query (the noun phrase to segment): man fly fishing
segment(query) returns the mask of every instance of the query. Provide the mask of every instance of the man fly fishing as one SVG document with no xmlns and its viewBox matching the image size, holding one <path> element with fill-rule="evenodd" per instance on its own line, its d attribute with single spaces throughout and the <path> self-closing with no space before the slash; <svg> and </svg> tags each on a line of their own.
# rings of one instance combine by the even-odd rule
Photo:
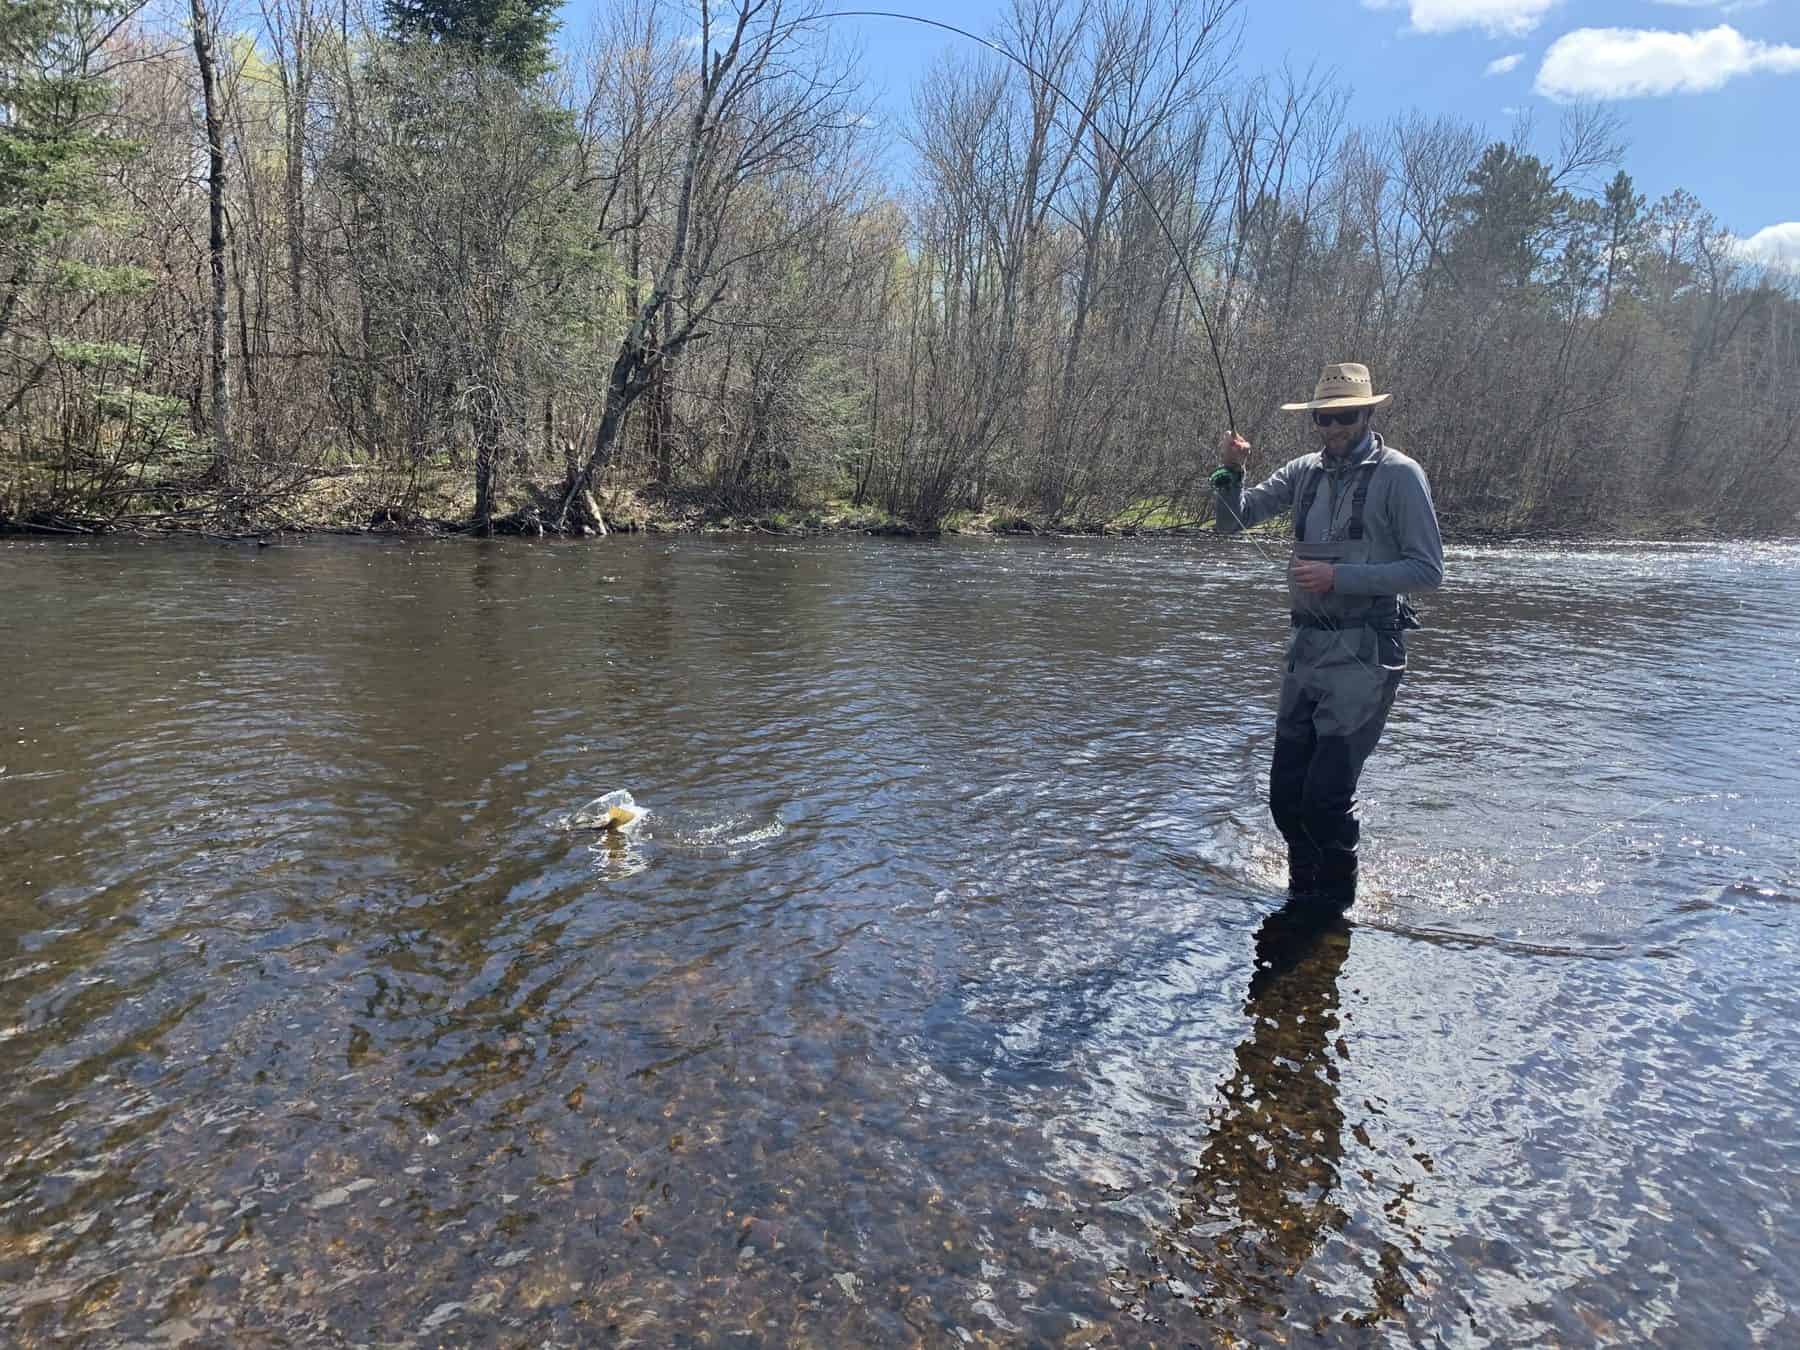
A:
<svg viewBox="0 0 1800 1350">
<path fill-rule="evenodd" d="M 1322 440 L 1322 450 L 1294 458 L 1247 492 L 1242 486 L 1251 444 L 1231 431 L 1223 438 L 1221 467 L 1212 474 L 1217 532 L 1232 533 L 1292 510 L 1294 549 L 1289 567 L 1291 626 L 1269 781 L 1270 811 L 1288 846 L 1290 895 L 1347 908 L 1355 899 L 1359 831 L 1354 794 L 1363 765 L 1379 740 L 1406 664 L 1404 629 L 1418 626 L 1405 595 L 1438 587 L 1443 577 L 1442 544 L 1427 480 L 1421 467 L 1370 429 L 1370 414 L 1392 396 L 1373 393 L 1369 368 L 1357 363 L 1326 365 L 1311 400 L 1281 405 L 1283 410 L 1308 412 Z"/>
</svg>

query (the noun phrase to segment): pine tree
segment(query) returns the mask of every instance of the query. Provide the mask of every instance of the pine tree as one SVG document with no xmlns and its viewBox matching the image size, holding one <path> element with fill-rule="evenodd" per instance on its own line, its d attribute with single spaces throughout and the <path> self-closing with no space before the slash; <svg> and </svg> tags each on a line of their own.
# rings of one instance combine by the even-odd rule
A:
<svg viewBox="0 0 1800 1350">
<path fill-rule="evenodd" d="M 553 17 L 562 0 L 383 0 L 382 10 L 390 32 L 400 41 L 425 40 L 459 50 L 473 58 L 494 63 L 519 80 L 533 80 L 550 68 L 549 39 L 559 25 Z"/>
<path fill-rule="evenodd" d="M 127 6 L 74 5 L 62 0 L 11 0 L 0 11 L 0 339 L 16 378 L 22 334 L 15 331 L 33 288 L 51 267 L 58 243 L 100 219 L 110 197 L 103 172 L 132 151 L 129 144 L 93 129 L 94 120 L 110 106 L 113 91 L 107 81 L 94 74 L 105 18 L 123 16 Z"/>
<path fill-rule="evenodd" d="M 1452 247 L 1453 264 L 1460 282 L 1525 287 L 1545 261 L 1559 228 L 1565 223 L 1572 204 L 1571 195 L 1557 187 L 1548 167 L 1538 158 L 1501 143 L 1490 144 L 1467 179 L 1467 189 L 1449 202 L 1461 219 Z"/>
<path fill-rule="evenodd" d="M 1629 284 L 1635 258 L 1644 245 L 1648 234 L 1644 196 L 1635 192 L 1633 180 L 1621 169 L 1606 187 L 1602 211 L 1604 234 L 1605 266 L 1601 313 L 1610 312 L 1616 295 Z"/>
<path fill-rule="evenodd" d="M 134 156 L 138 147 L 106 129 L 115 91 L 107 68 L 121 30 L 140 7 L 140 0 L 10 0 L 0 8 L 0 421 L 12 418 L 29 392 L 58 364 L 82 373 L 90 384 L 91 409 L 99 419 L 163 426 L 172 410 L 129 382 L 143 361 L 141 352 L 127 343 L 82 338 L 79 321 L 105 298 L 148 291 L 154 282 L 141 268 L 89 262 L 79 245 L 85 233 L 115 225 L 117 212 L 109 177 L 116 166 Z"/>
</svg>

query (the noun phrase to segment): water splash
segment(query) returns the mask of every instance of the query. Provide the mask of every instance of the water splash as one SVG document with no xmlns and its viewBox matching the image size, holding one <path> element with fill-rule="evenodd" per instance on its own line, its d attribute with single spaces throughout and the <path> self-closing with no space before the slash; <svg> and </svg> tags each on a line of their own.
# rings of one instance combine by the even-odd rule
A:
<svg viewBox="0 0 1800 1350">
<path fill-rule="evenodd" d="M 638 805 L 629 790 L 618 789 L 591 800 L 570 813 L 556 818 L 553 824 L 564 831 L 591 830 L 628 834 L 636 830 L 650 813 Z"/>
<path fill-rule="evenodd" d="M 787 826 L 777 817 L 745 812 L 717 819 L 711 819 L 688 813 L 672 812 L 659 814 L 656 835 L 659 843 L 689 852 L 715 856 L 732 856 L 761 847 L 784 834 Z"/>
</svg>

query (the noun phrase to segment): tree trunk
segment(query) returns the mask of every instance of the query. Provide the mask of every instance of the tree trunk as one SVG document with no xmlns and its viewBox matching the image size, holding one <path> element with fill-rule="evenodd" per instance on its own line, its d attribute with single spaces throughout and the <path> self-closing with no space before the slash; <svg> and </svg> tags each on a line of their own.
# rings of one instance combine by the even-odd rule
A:
<svg viewBox="0 0 1800 1350">
<path fill-rule="evenodd" d="M 673 484 L 673 451 L 674 429 L 670 363 L 666 357 L 655 362 L 645 396 L 646 404 L 644 419 L 645 447 L 652 472 L 653 483 L 662 488 Z M 657 351 L 652 349 L 650 358 L 655 359 Z"/>
<path fill-rule="evenodd" d="M 609 464 L 626 415 L 631 405 L 643 391 L 645 384 L 631 378 L 637 350 L 628 344 L 615 361 L 600 419 L 594 437 L 594 447 L 588 458 L 569 479 L 555 520 L 550 525 L 559 532 L 581 532 L 581 527 L 603 527 L 603 523 L 590 510 L 592 483 Z"/>
<path fill-rule="evenodd" d="M 194 46 L 201 80 L 208 153 L 209 218 L 211 389 L 211 425 L 214 441 L 214 469 L 227 488 L 233 481 L 233 457 L 230 436 L 230 395 L 227 356 L 227 272 L 224 194 L 226 174 L 222 124 L 212 46 L 211 23 L 204 0 L 190 0 Z"/>
<path fill-rule="evenodd" d="M 501 423 L 498 407 L 486 406 L 477 411 L 473 417 L 476 445 L 476 499 L 473 514 L 473 523 L 484 536 L 492 533 L 496 494 L 496 470 Z"/>
<path fill-rule="evenodd" d="M 311 18 L 309 5 L 299 6 L 293 46 L 293 68 L 291 80 L 285 62 L 279 66 L 284 88 L 285 142 L 286 160 L 284 182 L 286 205 L 288 290 L 293 341 L 298 343 L 304 322 L 303 278 L 306 199 L 304 169 L 306 108 L 311 84 L 309 37 Z"/>
</svg>

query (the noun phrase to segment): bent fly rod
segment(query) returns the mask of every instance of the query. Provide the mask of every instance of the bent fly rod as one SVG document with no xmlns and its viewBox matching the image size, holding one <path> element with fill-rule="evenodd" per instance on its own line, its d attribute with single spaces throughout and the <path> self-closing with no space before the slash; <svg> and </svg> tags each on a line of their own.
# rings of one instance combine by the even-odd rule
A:
<svg viewBox="0 0 1800 1350">
<path fill-rule="evenodd" d="M 1079 125 L 1092 133 L 1114 158 L 1167 241 L 1195 305 L 1207 339 L 1225 407 L 1228 427 L 1235 435 L 1236 421 L 1216 330 L 1187 261 L 1186 254 L 1151 192 L 1140 179 L 1120 146 L 1085 112 L 1077 101 L 1048 76 L 1000 42 L 940 20 L 894 11 L 857 10 L 825 12 L 811 17 L 818 19 L 869 17 L 891 19 L 933 27 L 973 41 L 1020 67 L 1054 94 L 1079 118 Z M 1277 564 L 1232 509 L 1239 526 L 1266 561 Z"/>
<path fill-rule="evenodd" d="M 1206 335 L 1226 408 L 1228 426 L 1235 432 L 1235 419 L 1219 344 L 1205 304 L 1187 262 L 1184 251 L 1149 190 L 1139 178 L 1122 149 L 1093 120 L 1072 97 L 1053 80 L 1003 44 L 942 21 L 894 11 L 859 10 L 826 12 L 815 17 L 822 19 L 861 17 L 876 17 L 911 22 L 940 29 L 978 43 L 1020 67 L 1053 93 L 1075 112 L 1082 126 L 1101 141 L 1135 189 L 1168 243 L 1196 306 Z"/>
</svg>

